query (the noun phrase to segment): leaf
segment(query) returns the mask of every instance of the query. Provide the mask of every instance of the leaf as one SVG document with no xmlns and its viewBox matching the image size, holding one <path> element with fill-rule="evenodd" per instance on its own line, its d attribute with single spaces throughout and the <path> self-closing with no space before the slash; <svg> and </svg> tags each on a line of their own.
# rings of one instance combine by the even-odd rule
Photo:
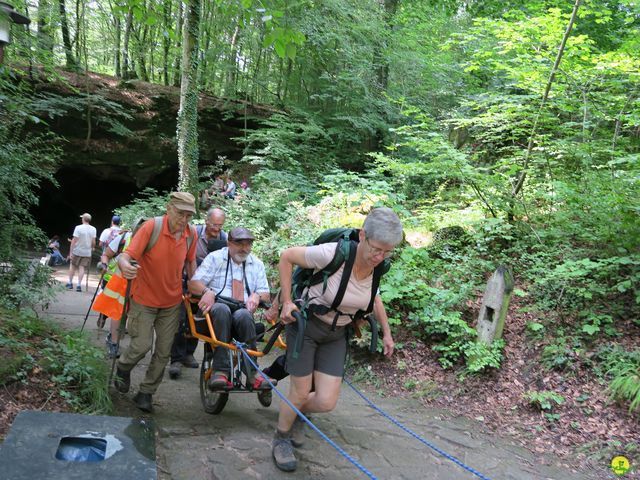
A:
<svg viewBox="0 0 640 480">
<path fill-rule="evenodd" d="M 542 330 L 546 327 L 542 324 L 537 322 L 531 322 L 527 323 L 527 328 L 532 331 L 535 332 L 537 332 Z"/>
<path fill-rule="evenodd" d="M 274 48 L 276 52 L 277 55 L 281 58 L 285 58 L 286 54 L 286 46 L 282 43 L 283 42 L 279 39 L 274 42 Z"/>
<path fill-rule="evenodd" d="M 587 335 L 592 335 L 600 331 L 600 327 L 598 325 L 588 324 L 582 326 L 582 332 L 589 334 Z"/>
</svg>

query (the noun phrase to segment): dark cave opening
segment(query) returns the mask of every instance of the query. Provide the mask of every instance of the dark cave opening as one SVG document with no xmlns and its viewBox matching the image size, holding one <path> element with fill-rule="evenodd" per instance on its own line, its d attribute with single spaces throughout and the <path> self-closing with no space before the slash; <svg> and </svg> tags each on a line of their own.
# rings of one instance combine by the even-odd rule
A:
<svg viewBox="0 0 640 480">
<path fill-rule="evenodd" d="M 125 170 L 114 175 L 112 166 L 108 176 L 98 167 L 93 168 L 85 166 L 80 167 L 64 166 L 56 172 L 55 177 L 59 185 L 57 186 L 47 181 L 40 184 L 39 205 L 32 209 L 34 220 L 50 239 L 55 234 L 60 236 L 61 250 L 64 256 L 68 253 L 69 245 L 68 238 L 72 235 L 74 227 L 81 223 L 79 216 L 86 212 L 91 214 L 92 218 L 91 224 L 96 227 L 98 237 L 103 229 L 109 227 L 114 209 L 129 203 L 147 186 L 160 191 L 168 191 L 177 185 L 177 169 L 168 169 L 146 181 L 144 185 L 139 187 L 135 178 L 128 177 Z"/>
</svg>

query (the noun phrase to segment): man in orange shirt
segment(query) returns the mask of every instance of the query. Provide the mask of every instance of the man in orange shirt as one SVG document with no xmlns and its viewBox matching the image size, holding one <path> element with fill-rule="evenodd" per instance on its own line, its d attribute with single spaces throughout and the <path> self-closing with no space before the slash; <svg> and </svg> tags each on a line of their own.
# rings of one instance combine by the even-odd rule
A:
<svg viewBox="0 0 640 480">
<path fill-rule="evenodd" d="M 182 294 L 182 272 L 185 267 L 189 280 L 196 269 L 196 252 L 197 234 L 189 223 L 195 211 L 195 198 L 188 192 L 172 192 L 167 207 L 166 215 L 145 222 L 124 252 L 117 259 L 123 277 L 132 281 L 128 319 L 128 331 L 131 338 L 129 346 L 119 359 L 114 384 L 120 393 L 128 393 L 130 385 L 130 372 L 151 348 L 154 330 L 156 335 L 155 349 L 143 380 L 133 401 L 142 411 L 152 412 L 152 397 L 162 380 L 165 367 L 169 359 L 174 336 L 178 328 Z M 158 235 L 154 230 L 155 223 L 161 221 L 162 225 Z"/>
</svg>

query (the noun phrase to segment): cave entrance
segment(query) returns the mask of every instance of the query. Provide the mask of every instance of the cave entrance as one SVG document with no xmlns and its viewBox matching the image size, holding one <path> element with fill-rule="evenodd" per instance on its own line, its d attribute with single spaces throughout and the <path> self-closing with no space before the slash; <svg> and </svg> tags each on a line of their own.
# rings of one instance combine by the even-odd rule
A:
<svg viewBox="0 0 640 480">
<path fill-rule="evenodd" d="M 173 189 L 177 183 L 177 168 L 167 170 L 151 178 L 141 186 L 137 186 L 136 179 L 128 176 L 124 167 L 121 172 L 114 172 L 110 166 L 110 174 L 106 175 L 99 167 L 89 168 L 85 166 L 63 166 L 54 175 L 59 185 L 57 187 L 48 181 L 42 182 L 40 189 L 39 205 L 33 208 L 32 213 L 37 224 L 50 239 L 55 234 L 60 236 L 61 250 L 63 255 L 68 254 L 69 246 L 67 238 L 71 237 L 74 227 L 82 222 L 78 217 L 85 212 L 92 214 L 92 225 L 96 227 L 99 236 L 103 229 L 109 226 L 114 209 L 129 203 L 146 187 L 154 188 L 160 191 Z"/>
</svg>

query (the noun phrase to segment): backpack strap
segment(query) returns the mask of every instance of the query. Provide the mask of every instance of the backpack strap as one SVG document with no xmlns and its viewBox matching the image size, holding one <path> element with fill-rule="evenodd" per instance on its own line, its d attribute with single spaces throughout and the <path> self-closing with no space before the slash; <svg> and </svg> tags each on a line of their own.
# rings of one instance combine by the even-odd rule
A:
<svg viewBox="0 0 640 480">
<path fill-rule="evenodd" d="M 162 229 L 163 220 L 163 216 L 158 216 L 151 219 L 154 223 L 153 230 L 150 237 L 149 241 L 144 251 L 145 253 L 149 251 L 154 247 L 158 240 Z"/>
<path fill-rule="evenodd" d="M 374 268 L 373 274 L 371 294 L 370 302 L 367 308 L 364 312 L 364 316 L 370 314 L 373 310 L 376 294 L 379 288 L 381 278 L 384 273 L 388 270 L 388 266 L 383 261 Z"/>
<path fill-rule="evenodd" d="M 334 332 L 335 330 L 338 318 L 341 314 L 338 308 L 342 302 L 345 293 L 349 282 L 355 261 L 357 246 L 355 242 L 351 241 L 347 242 L 343 242 L 349 246 L 349 254 L 346 261 L 344 263 L 344 269 L 341 278 L 338 290 L 331 305 L 330 309 L 336 312 L 331 328 Z"/>
</svg>

